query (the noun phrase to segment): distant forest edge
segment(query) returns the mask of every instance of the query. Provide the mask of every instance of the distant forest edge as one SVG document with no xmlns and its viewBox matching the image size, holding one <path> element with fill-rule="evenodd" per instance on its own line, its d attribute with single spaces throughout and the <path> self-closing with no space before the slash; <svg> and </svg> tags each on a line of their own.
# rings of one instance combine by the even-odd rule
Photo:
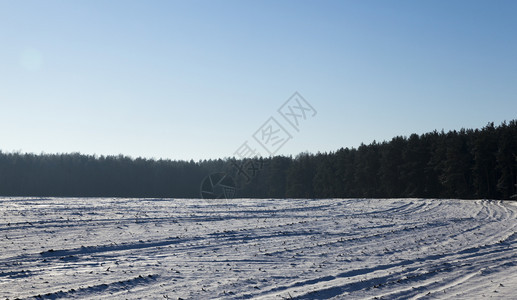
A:
<svg viewBox="0 0 517 300">
<path fill-rule="evenodd" d="M 235 197 L 278 198 L 347 198 L 351 197 L 390 198 L 394 197 L 515 199 L 517 179 L 517 119 L 497 126 L 492 123 L 481 129 L 462 129 L 458 131 L 440 132 L 436 131 L 420 135 L 414 134 L 408 137 L 399 136 L 382 143 L 375 142 L 355 148 L 343 148 L 331 153 L 299 154 L 295 158 L 282 156 L 243 160 L 227 159 L 192 161 L 157 160 L 119 156 L 95 156 L 78 154 L 42 154 L 0 153 L 0 195 L 7 196 L 123 197 L 199 198 L 201 183 L 206 176 L 218 172 L 226 173 L 232 177 L 237 187 Z"/>
</svg>

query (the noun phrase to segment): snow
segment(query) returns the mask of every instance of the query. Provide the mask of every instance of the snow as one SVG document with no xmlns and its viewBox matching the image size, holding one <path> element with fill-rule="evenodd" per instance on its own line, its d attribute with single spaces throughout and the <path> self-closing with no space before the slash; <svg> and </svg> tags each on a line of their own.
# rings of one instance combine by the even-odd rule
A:
<svg viewBox="0 0 517 300">
<path fill-rule="evenodd" d="M 479 200 L 388 199 L 242 199 L 220 200 L 176 199 L 53 198 L 0 198 L 0 299 L 30 298 L 45 299 L 71 298 L 86 299 L 334 299 L 432 299 L 513 298 L 517 287 L 517 207 L 510 202 Z"/>
</svg>

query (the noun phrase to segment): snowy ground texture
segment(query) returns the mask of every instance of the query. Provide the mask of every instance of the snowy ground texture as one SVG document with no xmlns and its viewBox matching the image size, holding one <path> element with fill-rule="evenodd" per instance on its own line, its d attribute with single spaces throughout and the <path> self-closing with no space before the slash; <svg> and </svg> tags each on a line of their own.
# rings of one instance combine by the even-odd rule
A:
<svg viewBox="0 0 517 300">
<path fill-rule="evenodd" d="M 515 299 L 517 287 L 517 206 L 505 202 L 481 200 L 477 201 L 402 199 L 383 200 L 379 199 L 266 200 L 246 199 L 218 200 L 212 201 L 185 199 L 0 198 L 0 299 L 47 299 L 70 298 L 97 299 L 295 299 L 471 299 L 488 298 Z"/>
</svg>

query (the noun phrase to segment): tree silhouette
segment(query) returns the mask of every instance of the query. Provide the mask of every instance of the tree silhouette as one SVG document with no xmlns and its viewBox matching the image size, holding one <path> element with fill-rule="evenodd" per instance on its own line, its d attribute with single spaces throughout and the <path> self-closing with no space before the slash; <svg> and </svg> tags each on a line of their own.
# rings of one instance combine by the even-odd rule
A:
<svg viewBox="0 0 517 300">
<path fill-rule="evenodd" d="M 344 148 L 328 153 L 301 153 L 294 158 L 282 156 L 241 160 L 231 158 L 214 160 L 192 161 L 156 160 L 123 156 L 98 156 L 75 153 L 67 154 L 29 154 L 0 152 L 0 196 L 69 196 L 92 197 L 166 197 L 199 198 L 201 181 L 210 174 L 222 172 L 232 177 L 238 188 L 236 193 L 238 197 L 282 198 L 363 197 L 409 197 L 478 198 L 508 199 L 517 197 L 517 120 L 495 126 L 491 123 L 481 129 L 444 132 L 432 132 L 420 135 L 413 134 L 408 137 L 397 136 L 388 142 L 362 144 L 357 148 Z M 249 173 L 244 177 L 243 170 Z"/>
</svg>

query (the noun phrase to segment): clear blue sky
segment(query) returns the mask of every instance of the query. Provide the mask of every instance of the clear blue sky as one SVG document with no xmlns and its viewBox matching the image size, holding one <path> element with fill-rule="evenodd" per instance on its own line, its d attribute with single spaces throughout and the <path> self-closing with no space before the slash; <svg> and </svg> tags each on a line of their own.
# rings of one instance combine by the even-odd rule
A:
<svg viewBox="0 0 517 300">
<path fill-rule="evenodd" d="M 270 117 L 279 117 L 277 110 L 296 90 L 317 110 L 317 115 L 304 121 L 299 132 L 289 129 L 293 137 L 277 154 L 295 155 L 303 151 L 334 151 L 342 147 L 357 147 L 362 142 L 390 140 L 394 136 L 440 130 L 484 127 L 489 121 L 497 123 L 517 118 L 517 1 L 148 1 L 30 1 L 0 0 L 0 150 L 9 151 L 57 153 L 76 152 L 101 155 L 122 154 L 152 158 L 195 159 L 229 157 L 246 141 L 259 148 L 251 136 Z"/>
</svg>

